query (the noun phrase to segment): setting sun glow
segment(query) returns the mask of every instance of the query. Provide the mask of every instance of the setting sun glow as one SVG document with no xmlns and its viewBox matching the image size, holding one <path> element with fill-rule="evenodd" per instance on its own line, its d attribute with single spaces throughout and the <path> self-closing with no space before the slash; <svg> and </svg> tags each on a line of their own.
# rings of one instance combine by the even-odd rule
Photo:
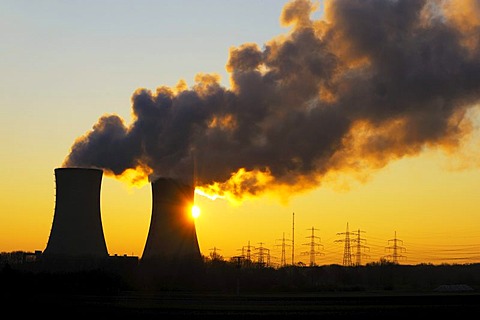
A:
<svg viewBox="0 0 480 320">
<path fill-rule="evenodd" d="M 200 209 L 197 205 L 193 205 L 191 209 L 191 213 L 193 218 L 198 218 L 200 215 Z"/>
</svg>

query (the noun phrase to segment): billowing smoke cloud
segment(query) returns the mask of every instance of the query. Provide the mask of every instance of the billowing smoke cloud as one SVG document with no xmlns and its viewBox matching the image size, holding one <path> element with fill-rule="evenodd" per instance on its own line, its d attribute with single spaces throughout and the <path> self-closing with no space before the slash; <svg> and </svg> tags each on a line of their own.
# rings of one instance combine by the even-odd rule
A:
<svg viewBox="0 0 480 320">
<path fill-rule="evenodd" d="M 137 89 L 132 96 L 133 121 L 129 125 L 116 115 L 103 115 L 90 131 L 75 141 L 63 166 L 101 168 L 118 177 L 134 172 L 136 176 L 167 176 L 191 181 L 194 172 L 195 184 L 219 193 L 226 193 L 241 198 L 246 195 L 258 195 L 269 190 L 287 190 L 292 193 L 318 186 L 329 173 L 380 168 L 394 159 L 419 153 L 426 147 L 455 147 L 469 131 L 468 110 L 480 101 L 480 11 L 477 1 L 381 0 L 333 0 L 325 3 L 324 16 L 320 21 L 311 18 L 317 8 L 316 4 L 306 0 L 299 0 L 286 3 L 281 18 L 282 23 L 291 27 L 290 33 L 268 41 L 261 49 L 257 44 L 249 43 L 231 49 L 226 68 L 231 77 L 231 88 L 224 88 L 214 74 L 198 74 L 192 87 L 180 82 L 176 88 L 158 87 L 155 92 L 145 89 Z"/>
</svg>

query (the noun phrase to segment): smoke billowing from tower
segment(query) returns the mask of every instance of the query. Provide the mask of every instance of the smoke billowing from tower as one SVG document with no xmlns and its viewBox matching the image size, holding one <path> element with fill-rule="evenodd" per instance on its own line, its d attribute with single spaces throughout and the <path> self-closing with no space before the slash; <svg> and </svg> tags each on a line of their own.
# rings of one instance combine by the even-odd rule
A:
<svg viewBox="0 0 480 320">
<path fill-rule="evenodd" d="M 262 44 L 246 43 L 230 49 L 226 69 L 230 75 L 230 89 L 221 85 L 219 77 L 214 74 L 198 74 L 191 88 L 181 81 L 176 87 L 160 86 L 154 90 L 139 88 L 132 95 L 132 123 L 127 123 L 118 115 L 102 115 L 87 133 L 76 140 L 64 162 L 64 166 L 104 168 L 106 174 L 121 176 L 131 169 L 141 176 L 181 178 L 192 166 L 192 150 L 196 160 L 196 187 L 213 188 L 217 194 L 229 193 L 238 198 L 284 189 L 288 195 L 316 187 L 338 173 L 367 174 L 405 156 L 417 155 L 427 148 L 443 148 L 450 151 L 461 146 L 474 127 L 470 110 L 478 107 L 480 100 L 480 9 L 478 1 L 396 0 L 335 0 L 325 2 L 321 19 L 313 19 L 312 14 L 318 9 L 314 1 L 296 0 L 285 4 L 280 21 L 291 30 Z"/>
<path fill-rule="evenodd" d="M 95 259 L 108 257 L 108 253 L 103 231 L 100 208 L 100 194 L 103 171 L 98 169 L 78 168 L 56 168 L 55 173 L 56 195 L 54 216 L 50 236 L 45 250 L 43 254 L 45 258 L 91 258 Z"/>
<path fill-rule="evenodd" d="M 201 256 L 195 228 L 195 224 L 190 211 L 193 204 L 194 188 L 177 180 L 168 178 L 160 178 L 151 183 L 152 191 L 152 213 L 149 231 L 142 257 L 142 261 L 153 261 L 200 260 Z"/>
</svg>

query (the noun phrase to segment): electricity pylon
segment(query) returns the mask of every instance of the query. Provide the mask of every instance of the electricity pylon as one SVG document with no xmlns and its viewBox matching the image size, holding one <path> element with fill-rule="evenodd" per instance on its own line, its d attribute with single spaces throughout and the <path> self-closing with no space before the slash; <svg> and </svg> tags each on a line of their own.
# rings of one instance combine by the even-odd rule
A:
<svg viewBox="0 0 480 320">
<path fill-rule="evenodd" d="M 283 233 L 283 238 L 280 240 L 282 240 L 281 247 L 281 260 L 280 265 L 281 267 L 285 267 L 287 263 L 286 262 L 286 247 L 289 246 L 286 242 L 290 240 L 286 239 L 285 238 L 285 233 Z"/>
<path fill-rule="evenodd" d="M 349 232 L 348 221 L 347 223 L 346 232 L 341 233 L 337 233 L 337 235 L 345 235 L 345 238 L 342 240 L 336 240 L 333 242 L 344 242 L 344 247 L 343 262 L 343 266 L 353 266 L 353 264 L 351 258 L 350 237 L 351 233 Z"/>
<path fill-rule="evenodd" d="M 312 227 L 312 228 L 308 230 L 311 230 L 311 236 L 310 236 L 306 238 L 310 238 L 310 242 L 308 243 L 303 244 L 305 245 L 309 245 L 311 249 L 307 252 L 303 252 L 303 254 L 309 254 L 310 258 L 310 264 L 308 264 L 312 267 L 316 265 L 315 259 L 316 255 L 322 255 L 324 254 L 319 252 L 315 249 L 321 246 L 323 247 L 324 246 L 314 240 L 316 239 L 320 240 L 320 237 L 315 236 L 314 233 L 315 230 L 319 230 Z"/>
<path fill-rule="evenodd" d="M 352 235 L 357 237 L 354 238 L 350 240 L 357 243 L 356 244 L 356 252 L 355 256 L 356 256 L 355 266 L 360 266 L 361 264 L 361 257 L 363 256 L 368 257 L 368 255 L 362 254 L 362 249 L 368 249 L 370 248 L 366 246 L 361 244 L 363 241 L 367 241 L 366 240 L 360 237 L 360 234 L 366 231 L 362 231 L 359 229 L 356 231 L 351 232 Z"/>
<path fill-rule="evenodd" d="M 386 258 L 391 258 L 393 262 L 393 263 L 398 264 L 398 259 L 400 258 L 404 258 L 406 259 L 407 258 L 399 253 L 402 252 L 406 252 L 406 251 L 405 247 L 397 245 L 399 244 L 397 243 L 402 243 L 403 245 L 403 241 L 396 238 L 396 230 L 395 233 L 394 239 L 391 239 L 387 241 L 390 242 L 388 243 L 393 242 L 393 244 L 392 246 L 388 246 L 387 245 L 386 250 L 391 249 L 393 250 L 393 254 L 391 255 L 387 255 Z"/>
<path fill-rule="evenodd" d="M 259 242 L 260 246 L 257 248 L 254 249 L 258 251 L 257 255 L 258 257 L 258 264 L 261 266 L 269 266 L 270 264 L 270 250 L 267 248 L 263 247 L 263 242 Z M 265 263 L 265 257 L 267 261 Z"/>
</svg>

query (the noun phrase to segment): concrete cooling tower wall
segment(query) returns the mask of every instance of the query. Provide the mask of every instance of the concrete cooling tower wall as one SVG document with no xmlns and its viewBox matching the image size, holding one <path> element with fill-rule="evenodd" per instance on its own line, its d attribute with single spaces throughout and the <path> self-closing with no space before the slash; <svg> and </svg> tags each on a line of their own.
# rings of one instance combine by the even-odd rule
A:
<svg viewBox="0 0 480 320">
<path fill-rule="evenodd" d="M 100 194 L 103 171 L 98 169 L 76 168 L 56 168 L 55 173 L 56 195 L 54 216 L 51 230 L 47 245 L 43 255 L 46 258 L 108 258 L 108 253 L 102 225 L 100 207 Z"/>
<path fill-rule="evenodd" d="M 175 179 L 165 178 L 160 178 L 152 183 L 152 213 L 149 231 L 142 257 L 142 261 L 156 260 L 167 261 L 187 259 L 201 260 L 201 255 L 197 238 L 194 221 L 191 215 L 191 206 L 193 205 L 194 191 L 193 187 L 183 184 Z"/>
</svg>

